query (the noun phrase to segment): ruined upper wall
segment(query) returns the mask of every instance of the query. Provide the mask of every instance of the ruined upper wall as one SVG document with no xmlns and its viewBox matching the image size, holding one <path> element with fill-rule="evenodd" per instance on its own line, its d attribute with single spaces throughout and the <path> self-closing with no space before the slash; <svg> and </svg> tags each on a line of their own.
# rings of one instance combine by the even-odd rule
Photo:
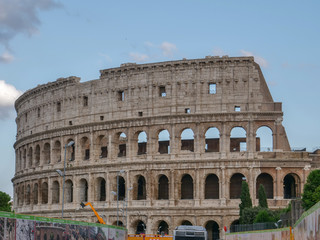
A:
<svg viewBox="0 0 320 240">
<path fill-rule="evenodd" d="M 50 83 L 39 86 L 24 93 L 15 103 L 17 114 L 17 139 L 37 133 L 53 129 L 57 129 L 72 125 L 90 124 L 105 121 L 113 121 L 149 117 L 170 116 L 190 114 L 239 114 L 256 113 L 273 114 L 278 118 L 282 116 L 281 103 L 274 103 L 259 66 L 254 61 L 254 57 L 207 57 L 203 59 L 186 60 L 144 64 L 123 64 L 118 68 L 113 68 L 100 71 L 100 79 L 81 83 L 78 77 L 62 78 Z"/>
</svg>

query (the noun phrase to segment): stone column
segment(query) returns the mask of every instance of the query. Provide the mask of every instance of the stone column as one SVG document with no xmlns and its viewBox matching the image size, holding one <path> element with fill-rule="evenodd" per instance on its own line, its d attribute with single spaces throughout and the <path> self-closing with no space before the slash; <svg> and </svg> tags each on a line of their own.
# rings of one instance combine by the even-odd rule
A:
<svg viewBox="0 0 320 240">
<path fill-rule="evenodd" d="M 276 167 L 276 194 L 275 199 L 278 200 L 282 200 L 283 198 L 283 184 L 281 178 L 281 169 L 282 171 L 281 167 Z"/>
<path fill-rule="evenodd" d="M 175 188 L 175 174 L 174 170 L 171 169 L 170 171 L 169 184 L 170 182 L 169 189 L 169 196 L 170 206 L 174 206 L 175 204 L 175 200 L 177 196 L 176 197 L 175 191 L 176 193 Z"/>
<path fill-rule="evenodd" d="M 220 172 L 219 185 L 219 189 L 220 195 L 221 205 L 224 206 L 226 205 L 226 201 L 228 192 L 228 187 L 227 180 L 225 176 L 225 166 L 221 166 L 220 168 Z"/>
</svg>

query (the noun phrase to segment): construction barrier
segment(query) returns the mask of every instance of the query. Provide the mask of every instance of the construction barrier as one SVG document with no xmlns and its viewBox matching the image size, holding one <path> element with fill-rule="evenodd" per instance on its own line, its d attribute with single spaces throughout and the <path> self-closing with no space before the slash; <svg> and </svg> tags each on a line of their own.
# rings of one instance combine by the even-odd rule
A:
<svg viewBox="0 0 320 240">
<path fill-rule="evenodd" d="M 158 235 L 142 234 L 137 235 L 133 234 L 129 234 L 128 236 L 128 240 L 172 240 L 173 238 L 173 236 L 164 236 Z"/>
<path fill-rule="evenodd" d="M 127 240 L 127 230 L 121 227 L 106 225 L 95 223 L 91 223 L 68 220 L 33 216 L 17 214 L 6 212 L 0 212 L 0 239 L 13 240 L 39 240 L 46 239 L 65 240 L 70 239 L 85 240 Z"/>
<path fill-rule="evenodd" d="M 226 240 L 258 240 L 286 240 L 292 240 L 291 234 L 291 229 L 289 228 L 282 228 L 278 229 L 262 230 L 256 231 L 244 232 L 226 233 Z"/>
</svg>

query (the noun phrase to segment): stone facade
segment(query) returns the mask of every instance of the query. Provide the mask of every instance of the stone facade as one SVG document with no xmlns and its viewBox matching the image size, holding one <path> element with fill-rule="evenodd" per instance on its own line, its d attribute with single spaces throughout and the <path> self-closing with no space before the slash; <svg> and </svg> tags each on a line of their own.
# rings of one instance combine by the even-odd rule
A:
<svg viewBox="0 0 320 240">
<path fill-rule="evenodd" d="M 283 115 L 281 103 L 273 101 L 260 68 L 252 57 L 207 57 L 203 59 L 174 61 L 148 64 L 123 64 L 118 68 L 102 70 L 99 79 L 81 83 L 78 77 L 61 78 L 54 82 L 39 86 L 24 93 L 15 103 L 17 114 L 17 138 L 14 146 L 16 153 L 16 171 L 13 179 L 14 191 L 14 209 L 18 213 L 60 217 L 61 211 L 63 178 L 55 171 L 62 170 L 65 158 L 66 166 L 64 217 L 77 220 L 97 221 L 91 209 L 79 209 L 80 201 L 90 201 L 108 224 L 116 224 L 118 210 L 120 222 L 128 225 L 129 233 L 141 232 L 154 233 L 161 231 L 172 233 L 175 227 L 182 224 L 202 225 L 211 232 L 217 232 L 225 226 L 229 226 L 238 219 L 238 210 L 241 182 L 245 180 L 249 183 L 250 191 L 254 204 L 258 204 L 256 196 L 258 186 L 263 183 L 267 192 L 269 206 L 274 208 L 285 207 L 291 198 L 299 197 L 313 162 L 313 156 L 305 152 L 292 152 L 282 122 Z M 260 129 L 266 129 L 273 144 L 263 150 L 263 136 L 259 134 Z M 76 142 L 71 146 L 65 146 L 72 141 Z"/>
</svg>

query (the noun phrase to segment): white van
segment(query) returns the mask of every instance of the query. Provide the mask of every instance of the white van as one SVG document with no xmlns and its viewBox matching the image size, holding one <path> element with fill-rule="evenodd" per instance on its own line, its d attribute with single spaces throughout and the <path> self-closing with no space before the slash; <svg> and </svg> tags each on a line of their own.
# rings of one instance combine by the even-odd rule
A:
<svg viewBox="0 0 320 240">
<path fill-rule="evenodd" d="M 182 225 L 175 228 L 174 233 L 173 240 L 208 240 L 208 237 L 207 232 L 205 228 L 201 226 L 190 226 Z"/>
</svg>

